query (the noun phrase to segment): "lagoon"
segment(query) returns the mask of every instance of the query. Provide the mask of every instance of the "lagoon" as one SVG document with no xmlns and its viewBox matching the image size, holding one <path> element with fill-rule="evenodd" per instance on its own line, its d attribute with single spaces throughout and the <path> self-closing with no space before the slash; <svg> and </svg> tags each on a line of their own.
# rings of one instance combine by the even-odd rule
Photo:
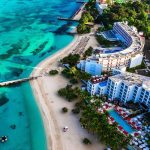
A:
<svg viewBox="0 0 150 150">
<path fill-rule="evenodd" d="M 11 1 L 1 0 L 0 7 L 0 30 L 1 34 L 0 39 L 0 81 L 4 81 L 23 78 L 24 77 L 28 77 L 34 68 L 38 63 L 66 46 L 73 40 L 73 36 L 62 33 L 57 32 L 64 26 L 65 26 L 66 22 L 57 20 L 57 16 L 70 17 L 80 6 L 80 4 L 77 4 L 75 0 L 21 0 L 13 0 Z M 40 113 L 37 105 L 32 93 L 32 91 L 29 83 L 25 83 L 18 85 L 4 88 L 0 88 L 0 101 L 2 101 L 2 97 L 8 98 L 8 102 L 0 107 L 0 136 L 4 135 L 8 135 L 8 142 L 4 144 L 0 144 L 0 150 L 46 150 L 46 139 L 43 125 Z"/>
</svg>

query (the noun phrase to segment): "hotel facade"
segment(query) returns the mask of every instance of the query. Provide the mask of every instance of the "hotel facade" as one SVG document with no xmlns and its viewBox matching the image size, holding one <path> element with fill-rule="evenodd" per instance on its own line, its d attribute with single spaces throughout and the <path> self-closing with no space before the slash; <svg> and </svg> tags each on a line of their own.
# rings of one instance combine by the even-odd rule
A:
<svg viewBox="0 0 150 150">
<path fill-rule="evenodd" d="M 118 99 L 124 103 L 125 103 L 128 101 L 139 102 L 143 103 L 150 108 L 150 77 L 147 77 L 136 74 L 125 72 L 114 70 L 113 73 L 114 75 L 102 81 L 98 77 L 94 77 L 90 80 L 88 81 L 87 86 L 87 91 L 92 95 L 108 95 L 109 98 L 113 100 L 114 99 Z"/>
<path fill-rule="evenodd" d="M 104 10 L 108 7 L 107 1 L 105 0 L 96 0 L 96 7 L 100 15 L 102 14 Z"/>
<path fill-rule="evenodd" d="M 112 32 L 114 33 L 118 40 L 120 40 L 126 47 L 127 48 L 117 51 L 115 49 L 113 50 L 109 50 L 109 47 L 107 51 L 102 48 L 96 49 L 97 53 L 95 54 L 93 54 L 85 60 L 81 60 L 79 64 L 76 66 L 79 68 L 83 71 L 90 73 L 92 75 L 101 75 L 101 72 L 104 71 L 111 71 L 113 67 L 114 68 L 124 70 L 126 70 L 126 67 L 132 68 L 137 66 L 141 64 L 143 58 L 144 38 L 139 35 L 135 27 L 129 27 L 127 23 L 119 22 L 114 23 L 114 24 Z M 94 65 L 95 69 L 91 69 Z"/>
</svg>

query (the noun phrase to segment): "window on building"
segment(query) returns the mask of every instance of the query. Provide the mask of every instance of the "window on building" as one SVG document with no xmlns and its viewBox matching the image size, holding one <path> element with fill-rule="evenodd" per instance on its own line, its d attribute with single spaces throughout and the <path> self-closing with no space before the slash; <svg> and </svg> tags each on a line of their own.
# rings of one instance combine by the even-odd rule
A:
<svg viewBox="0 0 150 150">
<path fill-rule="evenodd" d="M 146 95 L 148 96 L 149 94 L 150 93 L 146 91 Z"/>
</svg>

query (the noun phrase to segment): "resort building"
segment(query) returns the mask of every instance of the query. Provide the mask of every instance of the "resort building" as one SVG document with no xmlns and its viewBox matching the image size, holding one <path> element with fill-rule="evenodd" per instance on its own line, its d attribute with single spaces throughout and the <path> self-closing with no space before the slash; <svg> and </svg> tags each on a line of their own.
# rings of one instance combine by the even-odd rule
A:
<svg viewBox="0 0 150 150">
<path fill-rule="evenodd" d="M 80 68 L 82 70 L 83 70 L 88 73 L 92 75 L 92 76 L 97 75 L 99 75 L 100 77 L 102 70 L 102 65 L 98 63 L 94 63 L 96 62 L 91 60 L 89 63 L 87 60 L 86 64 L 84 60 L 82 60 L 81 59 L 80 64 L 77 65 L 79 69 Z M 81 64 L 83 65 L 80 65 Z"/>
<path fill-rule="evenodd" d="M 141 75 L 125 72 L 120 71 L 120 73 L 115 70 L 116 75 L 109 77 L 107 81 L 99 80 L 97 80 L 98 76 L 96 79 L 92 78 L 92 79 L 88 81 L 87 86 L 87 91 L 92 95 L 102 95 L 106 94 L 111 99 L 118 99 L 124 103 L 125 103 L 128 101 L 138 102 L 143 103 L 150 108 L 150 77 L 146 77 Z"/>
<path fill-rule="evenodd" d="M 96 7 L 100 15 L 103 13 L 104 9 L 106 9 L 108 7 L 108 3 L 107 5 L 106 0 L 96 0 Z"/>
<path fill-rule="evenodd" d="M 94 76 L 91 78 L 92 79 L 88 81 L 87 87 L 87 91 L 92 95 L 98 95 L 96 94 L 101 95 L 108 93 L 107 92 L 107 79 L 109 78 L 101 76 L 100 77 L 96 76 Z"/>
<path fill-rule="evenodd" d="M 89 57 L 85 60 L 80 61 L 80 63 L 76 66 L 79 68 L 84 71 L 89 72 L 86 70 L 92 70 L 91 68 L 94 64 L 97 71 L 96 72 L 92 72 L 92 75 L 100 75 L 102 71 L 111 71 L 113 67 L 114 68 L 124 70 L 126 70 L 126 67 L 132 68 L 137 66 L 141 64 L 143 57 L 144 37 L 140 36 L 137 31 L 135 27 L 131 27 L 127 25 L 129 24 L 122 22 L 116 22 L 115 24 L 114 22 L 113 30 L 111 30 L 111 33 L 116 37 L 113 37 L 113 41 L 114 39 L 114 38 L 120 41 L 124 44 L 124 47 L 120 48 L 121 47 L 107 48 L 102 48 L 100 47 L 95 49 L 95 52 Z M 106 35 L 105 38 L 107 38 Z M 109 40 L 111 38 L 110 36 Z"/>
</svg>

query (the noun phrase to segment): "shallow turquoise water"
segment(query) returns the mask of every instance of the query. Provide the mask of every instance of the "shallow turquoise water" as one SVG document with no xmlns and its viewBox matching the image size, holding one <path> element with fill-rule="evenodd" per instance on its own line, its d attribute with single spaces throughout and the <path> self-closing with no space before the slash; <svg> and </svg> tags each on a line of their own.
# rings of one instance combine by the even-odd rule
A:
<svg viewBox="0 0 150 150">
<path fill-rule="evenodd" d="M 73 37 L 62 32 L 66 27 L 66 22 L 56 20 L 58 16 L 69 17 L 73 14 L 80 5 L 75 2 L 75 0 L 10 0 L 12 1 L 5 0 L 1 0 L 0 5 L 0 34 L 1 32 L 0 41 L 0 81 L 4 81 L 21 78 L 29 76 L 35 65 L 36 65 L 45 58 L 49 56 L 70 43 L 73 39 Z M 4 98 L 8 99 L 8 102 L 0 107 L 0 136 L 4 135 L 8 135 L 8 142 L 4 144 L 0 144 L 0 150 L 46 150 L 46 143 L 44 130 L 40 114 L 31 90 L 29 83 L 25 83 L 20 85 L 12 87 L 6 88 L 0 88 L 0 101 L 3 101 Z"/>
<path fill-rule="evenodd" d="M 123 119 L 115 110 L 110 110 L 109 112 L 110 116 L 112 116 L 119 125 L 123 127 L 123 129 L 129 133 L 130 134 L 134 131 L 130 125 L 125 121 Z"/>
</svg>

